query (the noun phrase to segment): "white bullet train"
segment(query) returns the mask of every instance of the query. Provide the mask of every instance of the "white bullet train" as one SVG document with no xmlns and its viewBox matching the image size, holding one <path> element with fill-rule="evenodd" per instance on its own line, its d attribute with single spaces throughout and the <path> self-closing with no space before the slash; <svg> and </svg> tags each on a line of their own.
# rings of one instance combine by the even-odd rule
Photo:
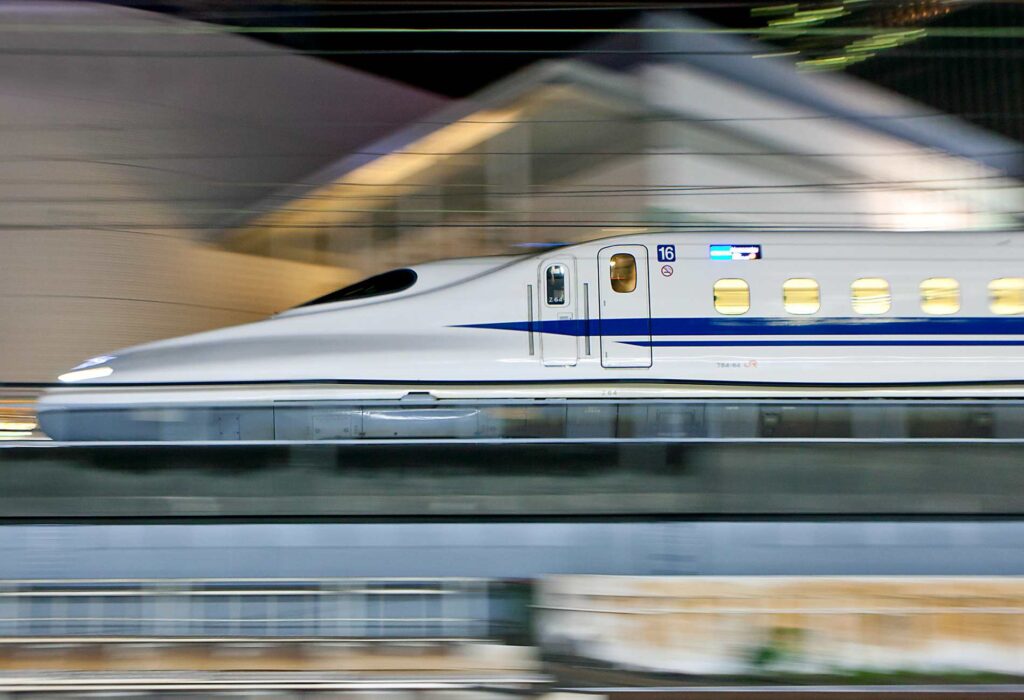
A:
<svg viewBox="0 0 1024 700">
<path fill-rule="evenodd" d="M 37 407 L 43 429 L 54 438 L 67 440 L 152 438 L 157 432 L 125 428 L 126 420 L 163 425 L 184 410 L 388 400 L 414 395 L 436 399 L 594 399 L 767 396 L 802 397 L 1024 397 L 1024 233 L 749 233 L 668 233 L 616 236 L 522 256 L 456 259 L 385 272 L 263 321 L 138 346 L 90 359 L 59 377 L 63 385 L 43 395 Z"/>
</svg>

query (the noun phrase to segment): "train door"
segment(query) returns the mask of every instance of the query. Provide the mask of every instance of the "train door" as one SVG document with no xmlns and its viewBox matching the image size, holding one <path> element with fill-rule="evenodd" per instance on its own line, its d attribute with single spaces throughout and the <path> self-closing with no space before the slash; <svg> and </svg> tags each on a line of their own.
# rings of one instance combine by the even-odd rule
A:
<svg viewBox="0 0 1024 700">
<path fill-rule="evenodd" d="M 600 338 L 602 366 L 607 367 L 652 367 L 651 325 L 647 249 L 641 245 L 617 245 L 601 249 L 598 254 Z"/>
<path fill-rule="evenodd" d="M 539 308 L 541 357 L 546 366 L 571 366 L 576 364 L 578 359 L 578 345 L 576 307 L 576 271 L 575 258 L 563 255 L 543 261 L 539 269 Z"/>
</svg>

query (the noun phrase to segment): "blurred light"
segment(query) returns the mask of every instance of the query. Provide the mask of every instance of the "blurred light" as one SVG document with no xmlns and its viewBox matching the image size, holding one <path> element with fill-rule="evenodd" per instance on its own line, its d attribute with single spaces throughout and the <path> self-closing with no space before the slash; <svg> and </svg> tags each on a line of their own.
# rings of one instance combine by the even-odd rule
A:
<svg viewBox="0 0 1024 700">
<path fill-rule="evenodd" d="M 110 366 L 76 370 L 60 375 L 57 379 L 62 382 L 69 383 L 105 377 L 110 375 L 114 372 Z"/>
<path fill-rule="evenodd" d="M 799 7 L 798 3 L 789 3 L 780 5 L 762 6 L 754 7 L 751 11 L 751 15 L 755 16 L 777 14 L 787 14 L 795 12 Z"/>
<path fill-rule="evenodd" d="M 798 67 L 806 69 L 829 69 L 842 68 L 847 66 L 867 59 L 875 55 L 874 53 L 856 53 L 858 54 L 834 56 L 807 60 L 799 62 Z"/>
<path fill-rule="evenodd" d="M 497 110 L 483 110 L 437 129 L 406 145 L 391 152 L 381 155 L 308 193 L 254 219 L 235 232 L 240 235 L 251 235 L 261 230 L 272 235 L 276 230 L 322 224 L 326 221 L 339 225 L 346 220 L 354 219 L 370 211 L 337 211 L 339 199 L 365 194 L 367 185 L 382 186 L 394 186 L 400 192 L 406 181 L 453 156 L 457 156 L 513 128 L 521 118 L 522 108 L 510 108 Z"/>
<path fill-rule="evenodd" d="M 792 56 L 801 54 L 799 50 L 792 50 L 790 51 L 782 51 L 760 54 L 754 54 L 750 57 L 757 59 L 764 58 L 770 58 Z"/>
<path fill-rule="evenodd" d="M 89 359 L 73 367 L 72 370 L 79 370 L 98 365 L 102 365 L 114 359 L 115 356 L 111 355 L 101 355 Z"/>
<path fill-rule="evenodd" d="M 0 421 L 0 431 L 32 431 L 38 427 L 36 422 L 32 421 Z"/>
</svg>

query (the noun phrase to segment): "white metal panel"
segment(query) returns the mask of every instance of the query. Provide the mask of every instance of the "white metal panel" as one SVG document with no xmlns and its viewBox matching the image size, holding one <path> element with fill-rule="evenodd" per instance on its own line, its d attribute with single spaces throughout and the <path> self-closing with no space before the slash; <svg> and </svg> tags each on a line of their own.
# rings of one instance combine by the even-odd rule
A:
<svg viewBox="0 0 1024 700">
<path fill-rule="evenodd" d="M 577 278 L 575 260 L 572 256 L 561 255 L 553 258 L 545 259 L 538 269 L 538 292 L 539 317 L 541 324 L 540 343 L 543 362 L 545 366 L 574 366 L 578 360 L 578 339 L 574 331 L 577 319 L 576 309 L 577 303 Z M 552 297 L 556 292 L 551 287 L 552 280 L 548 279 L 548 273 L 553 268 L 564 269 L 562 296 L 560 300 Z M 546 332 L 547 328 L 555 332 Z"/>
<path fill-rule="evenodd" d="M 1024 375 L 1024 316 L 997 316 L 990 311 L 987 284 L 994 278 L 1019 276 L 1024 262 L 1024 236 L 1015 232 L 981 234 L 771 233 L 665 233 L 611 238 L 546 252 L 440 286 L 383 296 L 113 352 L 112 374 L 97 383 L 135 384 L 116 390 L 82 381 L 52 396 L 55 402 L 70 402 L 77 391 L 82 405 L 110 400 L 166 405 L 194 400 L 196 393 L 144 386 L 158 383 L 236 385 L 229 392 L 210 393 L 209 401 L 249 400 L 252 385 L 243 390 L 235 383 L 278 383 L 281 398 L 310 392 L 309 382 L 324 382 L 323 391 L 391 396 L 424 389 L 512 396 L 637 395 L 651 390 L 659 395 L 750 395 L 771 392 L 788 395 L 845 394 L 984 395 L 1019 395 Z M 552 334 L 551 341 L 577 344 L 576 365 L 543 366 L 538 329 L 540 263 L 562 257 L 576 260 L 573 311 L 578 329 L 586 312 L 580 282 L 596 287 L 589 311 L 593 322 L 592 352 L 624 353 L 643 364 L 611 366 L 587 355 L 586 335 Z M 856 314 L 850 304 L 850 281 L 865 276 L 885 277 L 892 287 L 893 307 L 888 313 L 873 318 Z M 933 276 L 952 276 L 961 284 L 961 311 L 948 317 L 929 316 L 920 309 L 920 281 Z M 789 315 L 782 302 L 782 286 L 789 277 L 814 278 L 821 284 L 821 310 L 809 316 Z M 713 306 L 713 282 L 725 277 L 746 279 L 751 289 L 751 310 L 739 316 L 721 316 Z M 615 250 L 639 253 L 638 292 L 612 295 L 607 266 Z M 762 260 L 710 260 L 708 246 L 727 243 L 762 244 Z M 654 262 L 658 245 L 675 245 L 675 263 Z M 611 308 L 619 296 L 639 298 L 638 309 Z M 934 384 L 1006 382 L 1008 386 L 939 387 Z M 620 383 L 640 378 L 666 382 L 657 388 Z M 629 342 L 659 342 L 653 367 L 650 347 Z M 564 382 L 553 389 L 537 382 Z M 528 312 L 526 288 L 534 294 Z"/>
<path fill-rule="evenodd" d="M 602 248 L 598 255 L 598 278 L 601 345 L 601 366 L 612 368 L 651 367 L 652 363 L 649 280 L 648 275 L 647 248 L 642 245 L 619 245 Z M 636 285 L 634 290 L 627 293 L 617 292 L 612 289 L 610 271 L 612 256 L 620 253 L 632 255 L 636 260 Z M 640 332 L 624 335 L 616 330 L 620 325 Z M 645 346 L 632 345 L 629 341 L 649 343 Z"/>
</svg>

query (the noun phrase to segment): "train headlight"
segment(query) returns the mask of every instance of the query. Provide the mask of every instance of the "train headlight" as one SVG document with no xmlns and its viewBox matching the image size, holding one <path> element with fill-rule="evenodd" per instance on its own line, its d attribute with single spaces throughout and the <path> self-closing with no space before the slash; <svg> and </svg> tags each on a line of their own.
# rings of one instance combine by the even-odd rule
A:
<svg viewBox="0 0 1024 700">
<path fill-rule="evenodd" d="M 74 370 L 58 376 L 58 380 L 65 383 L 71 383 L 90 379 L 94 379 L 106 377 L 113 373 L 113 369 L 107 365 L 100 367 L 95 367 L 79 370 Z"/>
<path fill-rule="evenodd" d="M 106 377 L 113 373 L 113 369 L 108 366 L 101 366 L 114 359 L 114 356 L 105 355 L 91 358 L 83 362 L 76 366 L 70 371 L 59 376 L 58 380 L 65 383 L 71 383 L 91 379 L 96 379 Z"/>
</svg>

